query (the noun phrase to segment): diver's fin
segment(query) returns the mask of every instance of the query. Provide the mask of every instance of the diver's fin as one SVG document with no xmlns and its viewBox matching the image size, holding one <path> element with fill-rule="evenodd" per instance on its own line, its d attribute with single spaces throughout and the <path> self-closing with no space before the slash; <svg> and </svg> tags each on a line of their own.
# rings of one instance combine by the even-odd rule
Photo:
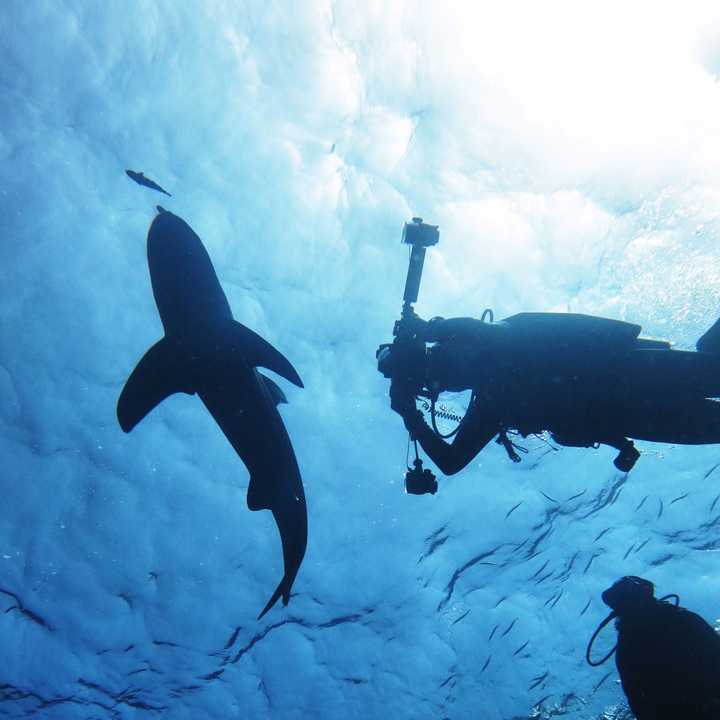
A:
<svg viewBox="0 0 720 720">
<path fill-rule="evenodd" d="M 258 374 L 268 391 L 275 405 L 283 404 L 287 404 L 288 402 L 287 398 L 282 389 L 271 379 L 258 372 Z"/>
<path fill-rule="evenodd" d="M 163 338 L 149 349 L 132 372 L 121 393 L 117 405 L 117 415 L 121 428 L 128 433 L 155 407 L 167 397 L 178 392 L 191 394 L 195 392 L 182 354 L 173 341 Z"/>
<path fill-rule="evenodd" d="M 244 357 L 249 365 L 256 367 L 263 367 L 273 371 L 299 387 L 304 387 L 301 379 L 289 360 L 285 357 L 269 343 L 256 333 L 237 321 L 232 321 L 230 339 L 232 343 Z"/>
<path fill-rule="evenodd" d="M 720 353 L 720 318 L 710 327 L 696 343 L 696 349 L 701 352 L 716 353 Z"/>
</svg>

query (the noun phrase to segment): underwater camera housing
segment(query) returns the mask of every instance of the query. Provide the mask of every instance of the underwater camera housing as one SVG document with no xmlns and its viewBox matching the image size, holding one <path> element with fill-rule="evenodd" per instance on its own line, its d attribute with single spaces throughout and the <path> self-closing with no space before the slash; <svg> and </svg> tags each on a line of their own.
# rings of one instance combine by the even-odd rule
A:
<svg viewBox="0 0 720 720">
<path fill-rule="evenodd" d="M 405 489 L 408 494 L 413 494 L 417 495 L 426 494 L 435 494 L 438 489 L 438 484 L 435 476 L 430 469 L 423 469 L 422 460 L 417 456 L 413 464 L 413 468 L 408 468 L 405 477 Z"/>
</svg>

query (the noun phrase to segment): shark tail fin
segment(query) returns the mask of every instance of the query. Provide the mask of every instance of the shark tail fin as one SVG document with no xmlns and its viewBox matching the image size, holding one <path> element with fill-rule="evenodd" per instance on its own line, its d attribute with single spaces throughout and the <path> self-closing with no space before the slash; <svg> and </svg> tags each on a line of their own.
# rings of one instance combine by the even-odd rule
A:
<svg viewBox="0 0 720 720">
<path fill-rule="evenodd" d="M 288 359 L 258 334 L 236 321 L 232 321 L 229 338 L 230 342 L 252 367 L 264 367 L 278 374 L 299 387 L 305 387 L 299 375 Z"/>
<path fill-rule="evenodd" d="M 278 599 L 282 596 L 283 605 L 287 605 L 290 598 L 290 592 L 305 554 L 307 543 L 307 515 L 304 495 L 301 490 L 299 495 L 288 499 L 283 502 L 273 502 L 269 504 L 279 529 L 282 544 L 284 564 L 284 575 L 270 599 L 258 617 L 259 620 L 274 606 Z"/>
<path fill-rule="evenodd" d="M 119 397 L 117 405 L 117 415 L 120 426 L 126 433 L 131 431 L 150 411 L 166 398 L 175 393 L 180 392 L 191 394 L 195 392 L 184 355 L 173 341 L 163 338 L 148 350 L 130 375 Z"/>
<path fill-rule="evenodd" d="M 283 601 L 283 605 L 287 605 L 289 601 L 290 585 L 293 583 L 288 583 L 286 577 L 284 576 L 266 605 L 257 618 L 259 621 L 275 604 L 282 595 Z"/>
</svg>

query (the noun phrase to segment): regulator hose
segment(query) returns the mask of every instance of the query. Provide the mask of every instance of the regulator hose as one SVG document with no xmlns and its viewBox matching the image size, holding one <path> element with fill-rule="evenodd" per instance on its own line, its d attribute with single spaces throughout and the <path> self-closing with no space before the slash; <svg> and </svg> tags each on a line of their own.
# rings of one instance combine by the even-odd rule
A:
<svg viewBox="0 0 720 720">
<path fill-rule="evenodd" d="M 617 617 L 617 613 L 613 610 L 599 625 L 593 634 L 588 644 L 586 652 L 586 660 L 589 665 L 593 667 L 597 667 L 605 663 L 615 652 L 617 648 L 617 642 L 607 654 L 601 659 L 597 661 L 593 661 L 590 656 L 593 644 L 600 633 L 611 621 Z M 675 600 L 674 605 L 678 608 L 680 600 L 679 595 L 672 593 L 660 598 L 657 602 L 663 602 L 671 598 Z"/>
</svg>

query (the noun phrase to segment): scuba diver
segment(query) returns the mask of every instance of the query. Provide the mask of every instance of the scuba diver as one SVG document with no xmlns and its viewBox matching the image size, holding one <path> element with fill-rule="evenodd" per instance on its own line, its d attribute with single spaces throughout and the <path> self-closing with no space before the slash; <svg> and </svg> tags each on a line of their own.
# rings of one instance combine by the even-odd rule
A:
<svg viewBox="0 0 720 720">
<path fill-rule="evenodd" d="M 720 334 L 715 326 L 698 342 L 699 352 L 671 350 L 668 342 L 639 338 L 641 327 L 630 323 L 579 314 L 543 313 L 522 313 L 496 323 L 469 318 L 437 319 L 426 322 L 416 316 L 413 320 L 415 343 L 383 347 L 378 355 L 378 369 L 391 379 L 391 408 L 401 415 L 409 432 L 442 471 L 449 476 L 464 468 L 496 435 L 514 461 L 519 459 L 506 431 L 515 430 L 524 437 L 547 430 L 559 445 L 588 448 L 602 443 L 618 450 L 614 463 L 620 471 L 629 471 L 640 455 L 630 439 L 683 444 L 720 444 L 720 403 L 708 399 L 720 397 L 720 354 L 715 352 Z M 472 390 L 470 405 L 451 444 L 445 442 L 426 422 L 414 403 L 417 394 L 427 394 L 434 403 L 440 392 Z"/>
<path fill-rule="evenodd" d="M 514 462 L 521 460 L 507 434 L 512 431 L 524 436 L 549 431 L 557 444 L 574 447 L 613 446 L 618 452 L 613 464 L 621 471 L 628 472 L 640 456 L 631 439 L 680 444 L 720 444 L 720 404 L 710 398 L 720 398 L 720 319 L 697 343 L 697 352 L 672 350 L 669 342 L 640 337 L 640 325 L 582 314 L 556 313 L 521 313 L 495 323 L 489 309 L 481 319 L 461 318 L 422 320 L 414 312 L 426 248 L 438 242 L 438 230 L 416 218 L 404 227 L 403 240 L 412 246 L 401 319 L 395 323 L 393 343 L 381 345 L 376 354 L 379 371 L 390 380 L 391 408 L 401 415 L 411 436 L 447 476 L 459 472 L 496 436 Z M 442 391 L 473 391 L 469 406 L 450 443 L 438 432 L 435 422 L 435 403 Z M 415 403 L 418 396 L 429 398 L 433 428 L 429 427 Z"/>
<path fill-rule="evenodd" d="M 602 594 L 602 600 L 613 610 L 596 631 L 588 646 L 586 658 L 591 666 L 601 665 L 616 651 L 616 664 L 629 705 L 637 720 L 716 720 L 720 715 L 720 636 L 700 616 L 680 606 L 677 594 L 655 599 L 653 583 L 638 577 L 628 576 L 620 579 Z M 591 645 L 601 630 L 615 618 L 618 638 L 616 647 L 600 660 L 594 661 L 590 658 Z M 670 598 L 676 598 L 676 605 L 665 601 Z"/>
</svg>

